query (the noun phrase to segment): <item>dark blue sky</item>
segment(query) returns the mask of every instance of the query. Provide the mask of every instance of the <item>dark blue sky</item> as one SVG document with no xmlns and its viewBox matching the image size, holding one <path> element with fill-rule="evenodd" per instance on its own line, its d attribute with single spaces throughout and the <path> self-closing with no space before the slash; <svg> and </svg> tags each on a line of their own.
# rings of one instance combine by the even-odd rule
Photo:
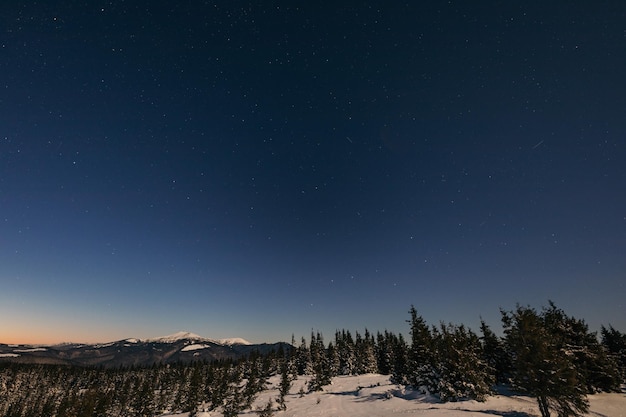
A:
<svg viewBox="0 0 626 417">
<path fill-rule="evenodd" d="M 0 341 L 85 341 L 154 336 L 186 330 L 214 338 L 238 336 L 254 341 L 288 340 L 320 329 L 329 339 L 337 328 L 406 331 L 407 310 L 412 303 L 432 325 L 444 320 L 476 326 L 480 315 L 497 328 L 500 308 L 513 308 L 516 302 L 540 307 L 552 299 L 569 313 L 587 320 L 595 330 L 604 323 L 626 330 L 626 162 L 626 6 L 620 1 L 584 2 L 419 2 L 363 2 L 359 5 L 228 2 L 97 1 L 3 2 L 0 17 Z"/>
</svg>

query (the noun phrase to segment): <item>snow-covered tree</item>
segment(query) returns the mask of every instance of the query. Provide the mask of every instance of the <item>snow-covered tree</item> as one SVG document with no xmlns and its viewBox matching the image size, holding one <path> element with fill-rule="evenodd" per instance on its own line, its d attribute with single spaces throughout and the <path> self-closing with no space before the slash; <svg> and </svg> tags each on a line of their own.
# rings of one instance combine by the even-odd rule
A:
<svg viewBox="0 0 626 417">
<path fill-rule="evenodd" d="M 291 388 L 292 382 L 290 372 L 290 367 L 289 363 L 287 359 L 284 359 L 279 366 L 279 369 L 281 377 L 279 387 L 279 397 L 277 398 L 277 402 L 280 410 L 284 411 L 287 409 L 285 397 L 288 395 Z"/>
<path fill-rule="evenodd" d="M 503 342 L 491 329 L 486 323 L 485 321 L 481 320 L 481 327 L 482 358 L 493 372 L 493 377 L 496 383 L 503 383 L 508 382 L 508 377 L 510 373 L 511 367 L 510 361 Z"/>
<path fill-rule="evenodd" d="M 486 362 L 482 358 L 482 349 L 478 336 L 462 325 L 457 326 L 441 324 L 439 329 L 434 328 L 432 332 L 434 349 L 433 364 L 435 379 L 429 388 L 430 392 L 438 395 L 442 401 L 454 401 L 462 399 L 469 399 L 484 401 L 490 393 L 493 382 L 493 372 Z"/>
<path fill-rule="evenodd" d="M 244 395 L 242 386 L 243 374 L 240 366 L 233 366 L 228 369 L 226 374 L 227 380 L 227 391 L 222 406 L 223 417 L 237 417 L 246 407 L 246 399 Z"/>
<path fill-rule="evenodd" d="M 357 331 L 355 345 L 356 359 L 356 367 L 355 372 L 358 374 L 376 373 L 378 371 L 375 350 L 375 341 L 373 337 L 366 328 L 363 338 Z"/>
<path fill-rule="evenodd" d="M 329 342 L 328 346 L 326 351 L 329 369 L 329 372 L 332 378 L 339 375 L 340 364 L 340 360 L 338 352 L 336 348 L 332 342 Z"/>
<path fill-rule="evenodd" d="M 392 370 L 393 364 L 393 352 L 392 348 L 391 335 L 386 329 L 384 333 L 377 332 L 375 350 L 378 372 L 384 375 L 390 375 Z"/>
<path fill-rule="evenodd" d="M 542 417 L 550 417 L 550 410 L 556 411 L 559 417 L 572 416 L 579 416 L 587 412 L 589 408 L 589 404 L 586 398 L 586 389 L 581 380 L 575 361 L 575 356 L 568 345 L 563 343 L 563 338 L 557 329 L 561 323 L 551 321 L 552 317 L 544 313 L 540 314 L 530 307 L 522 307 L 518 305 L 515 311 L 509 312 L 502 311 L 502 320 L 507 346 L 511 355 L 512 367 L 512 381 L 515 388 L 532 396 L 536 397 Z"/>
<path fill-rule="evenodd" d="M 548 308 L 544 308 L 543 313 L 544 320 L 551 329 L 553 334 L 559 339 L 559 343 L 571 353 L 573 361 L 577 369 L 579 379 L 589 395 L 600 391 L 609 392 L 620 392 L 620 382 L 617 364 L 612 360 L 599 342 L 595 333 L 590 332 L 588 326 L 584 321 L 566 315 L 562 309 L 556 307 L 551 301 Z"/>
<path fill-rule="evenodd" d="M 313 366 L 313 371 L 308 385 L 309 391 L 313 392 L 316 391 L 321 391 L 325 385 L 329 385 L 332 381 L 332 378 L 329 363 L 324 344 L 322 335 L 318 332 L 315 336 L 312 333 L 310 347 L 311 359 Z"/>
<path fill-rule="evenodd" d="M 390 381 L 396 384 L 407 385 L 408 383 L 409 366 L 408 353 L 408 346 L 401 333 L 397 336 L 391 334 L 390 344 L 393 355 L 393 360 Z"/>
<path fill-rule="evenodd" d="M 350 375 L 355 374 L 356 362 L 355 344 L 350 331 L 342 330 L 341 332 L 337 331 L 335 335 L 335 345 L 340 360 L 339 369 L 339 375 Z"/>
<path fill-rule="evenodd" d="M 603 325 L 601 329 L 602 343 L 603 346 L 612 360 L 617 363 L 622 383 L 626 383 L 626 334 L 619 331 L 610 326 L 607 328 Z"/>
<path fill-rule="evenodd" d="M 302 336 L 301 343 L 295 352 L 295 358 L 298 375 L 307 375 L 311 374 L 312 370 L 312 366 L 311 353 L 307 346 L 306 339 Z"/>
<path fill-rule="evenodd" d="M 409 311 L 411 317 L 409 321 L 410 327 L 411 343 L 408 354 L 407 369 L 406 379 L 408 384 L 426 393 L 431 392 L 437 385 L 437 378 L 436 371 L 433 365 L 433 351 L 434 353 L 433 338 L 430 329 L 422 317 L 417 312 L 413 305 Z"/>
</svg>

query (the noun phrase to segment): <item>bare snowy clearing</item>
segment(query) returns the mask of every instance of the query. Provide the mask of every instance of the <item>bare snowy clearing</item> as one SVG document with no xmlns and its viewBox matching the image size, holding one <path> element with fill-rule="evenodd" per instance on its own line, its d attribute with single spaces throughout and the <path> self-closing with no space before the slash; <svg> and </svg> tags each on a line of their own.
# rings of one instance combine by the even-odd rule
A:
<svg viewBox="0 0 626 417">
<path fill-rule="evenodd" d="M 325 391 L 301 395 L 299 390 L 306 392 L 308 377 L 301 377 L 293 383 L 290 393 L 287 397 L 287 411 L 274 411 L 276 417 L 326 416 L 331 417 L 378 417 L 418 415 L 432 417 L 449 417 L 456 416 L 469 417 L 488 416 L 519 417 L 540 416 L 536 400 L 530 397 L 514 395 L 497 395 L 489 397 L 486 402 L 468 401 L 441 403 L 435 399 L 390 383 L 389 376 L 371 374 L 365 375 L 333 378 L 333 384 L 325 387 Z M 589 397 L 591 407 L 588 416 L 605 417 L 626 417 L 626 395 L 622 394 L 597 394 Z M 261 409 L 266 405 L 269 399 L 278 397 L 279 377 L 272 377 L 269 388 L 261 394 L 255 403 L 254 409 Z M 198 417 L 215 417 L 223 415 L 220 409 L 210 412 L 199 412 Z M 239 416 L 250 416 L 257 415 L 255 411 L 247 410 Z M 166 414 L 161 417 L 185 417 L 187 413 L 181 414 Z"/>
<path fill-rule="evenodd" d="M 194 344 L 186 346 L 185 347 L 180 350 L 182 351 L 190 351 L 203 349 L 210 348 L 210 346 L 205 344 Z"/>
</svg>

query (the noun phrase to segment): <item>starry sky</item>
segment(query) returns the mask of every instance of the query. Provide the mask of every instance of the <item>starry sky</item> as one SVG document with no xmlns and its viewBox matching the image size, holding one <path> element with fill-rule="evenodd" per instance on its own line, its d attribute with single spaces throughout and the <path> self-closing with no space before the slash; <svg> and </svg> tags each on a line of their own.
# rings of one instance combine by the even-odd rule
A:
<svg viewBox="0 0 626 417">
<path fill-rule="evenodd" d="M 212 338 L 241 337 L 257 342 L 298 339 L 315 329 L 331 340 L 336 329 L 407 332 L 407 311 L 412 303 L 431 325 L 447 320 L 476 328 L 481 316 L 497 330 L 501 308 L 512 309 L 518 303 L 541 307 L 551 301 L 597 330 L 602 323 L 626 331 L 626 5 L 621 1 L 427 1 L 300 2 L 284 1 L 68 1 L 2 1 L 0 11 L 0 342 L 41 343 L 107 341 L 131 337 L 147 338 L 187 330 Z"/>
</svg>

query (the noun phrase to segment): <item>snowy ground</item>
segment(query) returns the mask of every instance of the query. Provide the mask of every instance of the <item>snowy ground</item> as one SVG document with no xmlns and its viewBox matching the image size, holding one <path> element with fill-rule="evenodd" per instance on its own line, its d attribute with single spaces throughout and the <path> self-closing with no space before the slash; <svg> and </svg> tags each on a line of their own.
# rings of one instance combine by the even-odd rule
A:
<svg viewBox="0 0 626 417">
<path fill-rule="evenodd" d="M 367 375 L 334 378 L 332 385 L 325 387 L 325 391 L 299 396 L 301 386 L 306 391 L 306 378 L 302 377 L 294 383 L 287 399 L 287 411 L 274 411 L 274 417 L 301 417 L 316 416 L 339 417 L 378 417 L 401 416 L 450 417 L 454 416 L 469 417 L 488 416 L 519 417 L 540 416 L 534 398 L 514 395 L 498 395 L 490 397 L 486 402 L 466 401 L 451 403 L 440 403 L 430 398 L 409 391 L 405 391 L 400 387 L 389 382 L 389 376 Z M 589 397 L 591 408 L 588 416 L 605 417 L 626 417 L 626 393 L 620 394 L 600 394 Z M 274 398 L 278 396 L 277 388 L 279 380 L 276 376 L 270 380 L 272 384 L 269 390 L 263 392 L 256 401 L 255 407 L 260 408 L 266 404 L 269 398 Z M 222 415 L 221 410 L 210 412 L 199 412 L 198 417 L 216 417 Z M 248 410 L 239 416 L 255 416 L 255 412 Z M 162 417 L 173 416 L 182 417 L 186 414 L 170 414 Z"/>
</svg>

